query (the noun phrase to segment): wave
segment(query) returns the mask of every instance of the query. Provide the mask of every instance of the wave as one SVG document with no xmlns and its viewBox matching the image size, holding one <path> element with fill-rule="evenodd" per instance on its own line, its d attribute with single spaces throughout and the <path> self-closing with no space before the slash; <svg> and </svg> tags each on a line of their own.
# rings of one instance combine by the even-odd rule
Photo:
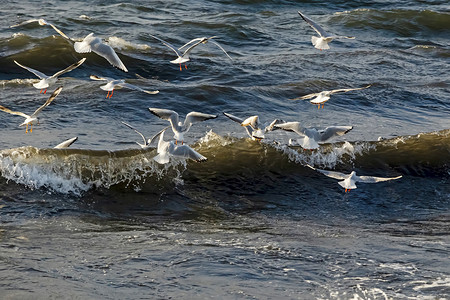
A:
<svg viewBox="0 0 450 300">
<path fill-rule="evenodd" d="M 0 150 L 0 173 L 2 177 L 33 189 L 42 188 L 64 194 L 80 195 L 89 190 L 99 188 L 138 191 L 143 189 L 158 193 L 172 189 L 176 186 L 183 184 L 183 174 L 187 169 L 194 174 L 208 173 L 207 177 L 210 185 L 215 184 L 211 174 L 215 175 L 247 172 L 266 173 L 302 172 L 300 166 L 308 164 L 323 168 L 345 170 L 356 168 L 374 171 L 388 171 L 413 176 L 450 177 L 450 129 L 438 132 L 393 138 L 388 140 L 360 142 L 341 142 L 330 144 L 325 144 L 317 151 L 306 151 L 298 147 L 291 147 L 274 142 L 258 143 L 245 138 L 224 137 L 210 131 L 193 147 L 208 158 L 208 162 L 201 164 L 179 160 L 172 160 L 169 164 L 159 165 L 152 159 L 156 154 L 155 149 L 144 150 L 138 149 L 131 149 L 115 151 L 72 149 L 40 149 L 33 147 L 25 147 Z"/>
</svg>

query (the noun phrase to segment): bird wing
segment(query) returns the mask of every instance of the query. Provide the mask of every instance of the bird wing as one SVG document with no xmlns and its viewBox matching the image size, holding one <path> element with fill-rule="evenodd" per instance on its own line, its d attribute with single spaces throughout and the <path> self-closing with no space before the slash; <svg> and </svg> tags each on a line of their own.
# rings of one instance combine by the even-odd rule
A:
<svg viewBox="0 0 450 300">
<path fill-rule="evenodd" d="M 308 167 L 325 175 L 331 178 L 337 179 L 339 180 L 343 180 L 347 178 L 348 176 L 348 174 L 345 174 L 340 172 L 324 170 L 315 168 L 309 165 L 307 165 Z"/>
<path fill-rule="evenodd" d="M 180 51 L 184 48 L 191 44 L 195 42 L 202 41 L 206 38 L 201 37 L 203 38 L 197 38 L 193 39 L 185 44 L 179 48 L 177 49 Z"/>
<path fill-rule="evenodd" d="M 358 88 L 354 88 L 342 89 L 338 89 L 327 91 L 330 95 L 331 94 L 342 92 L 347 92 L 356 90 L 360 90 L 365 89 L 370 87 L 372 85 L 369 85 L 364 87 Z"/>
<path fill-rule="evenodd" d="M 95 75 L 90 75 L 90 79 L 100 81 L 112 81 L 115 79 L 108 77 L 102 77 Z"/>
<path fill-rule="evenodd" d="M 287 122 L 285 123 L 279 124 L 275 124 L 274 127 L 283 129 L 284 130 L 288 131 L 292 131 L 296 133 L 301 136 L 305 136 L 304 132 L 304 128 L 301 127 L 299 122 Z"/>
<path fill-rule="evenodd" d="M 328 35 L 319 25 L 309 18 L 307 17 L 299 11 L 298 12 L 298 13 L 304 20 L 305 21 L 322 37 L 326 37 Z"/>
<path fill-rule="evenodd" d="M 197 112 L 191 112 L 186 115 L 186 118 L 184 122 L 184 125 L 192 124 L 197 122 L 201 122 L 209 119 L 213 119 L 219 117 L 216 115 L 208 114 Z"/>
<path fill-rule="evenodd" d="M 210 40 L 211 44 L 212 43 L 222 50 L 227 56 L 231 61 L 232 59 L 222 46 L 218 43 L 216 41 Z M 210 39 L 212 39 L 211 37 Z"/>
<path fill-rule="evenodd" d="M 61 86 L 57 88 L 47 100 L 46 102 L 33 113 L 32 116 L 37 116 L 40 112 L 43 109 L 49 105 L 56 97 L 61 91 L 63 87 Z"/>
<path fill-rule="evenodd" d="M 172 110 L 155 108 L 149 108 L 149 111 L 153 114 L 162 119 L 167 120 L 170 122 L 173 127 L 177 127 L 179 122 L 179 117 L 178 113 Z"/>
<path fill-rule="evenodd" d="M 269 132 L 277 129 L 280 129 L 280 127 L 275 127 L 275 125 L 286 123 L 284 120 L 279 119 L 275 119 L 275 120 L 271 122 L 268 126 L 266 126 L 264 130 L 265 132 Z"/>
<path fill-rule="evenodd" d="M 118 56 L 117 54 L 112 47 L 108 45 L 101 42 L 93 45 L 91 45 L 92 51 L 99 55 L 103 57 L 112 65 L 126 72 L 128 72 L 127 68 L 125 66 Z"/>
<path fill-rule="evenodd" d="M 91 46 L 91 42 L 96 39 L 93 35 L 94 35 L 94 33 L 90 33 L 80 42 L 75 42 L 74 45 L 74 50 L 78 53 L 90 53 L 92 50 Z"/>
<path fill-rule="evenodd" d="M 374 183 L 386 181 L 398 179 L 402 177 L 402 176 L 393 177 L 387 178 L 380 177 L 366 176 L 357 176 L 357 181 L 367 183 Z"/>
<path fill-rule="evenodd" d="M 319 132 L 319 137 L 318 141 L 324 142 L 331 138 L 335 136 L 341 136 L 347 133 L 354 128 L 352 127 L 354 126 L 333 126 L 325 128 L 325 130 Z"/>
<path fill-rule="evenodd" d="M 25 118 L 29 118 L 30 116 L 24 113 L 20 112 L 12 111 L 9 109 L 2 106 L 0 106 L 0 110 L 10 114 L 17 115 L 21 116 Z"/>
<path fill-rule="evenodd" d="M 54 147 L 56 149 L 68 148 L 70 146 L 76 141 L 77 141 L 78 137 L 74 137 L 74 138 L 69 139 L 61 143 Z"/>
<path fill-rule="evenodd" d="M 309 99 L 315 97 L 316 97 L 321 93 L 314 93 L 306 95 L 300 97 L 289 99 L 292 100 L 302 100 Z"/>
<path fill-rule="evenodd" d="M 144 145 L 147 145 L 147 141 L 144 135 L 132 126 L 125 122 L 121 121 L 121 123 L 133 130 L 142 137 L 144 141 Z"/>
<path fill-rule="evenodd" d="M 84 58 L 79 61 L 71 65 L 63 70 L 60 71 L 51 76 L 51 77 L 56 78 L 63 74 L 71 71 L 78 67 L 82 64 L 83 64 L 86 59 L 87 58 Z"/>
<path fill-rule="evenodd" d="M 244 122 L 244 120 L 231 114 L 223 112 L 223 114 L 229 118 L 230 119 L 240 124 Z"/>
<path fill-rule="evenodd" d="M 244 120 L 241 124 L 241 126 L 249 126 L 254 130 L 260 129 L 259 128 L 259 118 L 256 114 L 255 116 L 248 117 L 248 118 Z"/>
<path fill-rule="evenodd" d="M 175 52 L 177 56 L 181 57 L 182 56 L 181 54 L 173 45 L 166 41 L 162 39 L 152 35 L 149 35 L 152 37 L 158 40 L 166 46 Z"/>
<path fill-rule="evenodd" d="M 170 127 L 172 126 L 168 126 L 164 128 L 156 134 L 151 138 L 148 140 L 148 144 L 146 145 L 149 145 L 154 141 L 159 138 L 162 139 L 163 139 L 163 134 L 165 131 L 166 130 Z"/>
<path fill-rule="evenodd" d="M 174 156 L 179 157 L 186 158 L 194 160 L 198 162 L 203 162 L 207 160 L 207 158 L 196 151 L 189 146 L 187 145 L 180 145 L 182 146 L 178 146 L 174 147 L 174 148 L 170 154 Z"/>
<path fill-rule="evenodd" d="M 141 88 L 137 86 L 123 82 L 118 84 L 119 86 L 123 87 L 140 91 L 144 92 L 148 94 L 156 94 L 160 92 L 158 90 L 152 91 L 148 91 Z"/>
<path fill-rule="evenodd" d="M 182 55 L 183 56 L 189 55 L 190 52 L 197 46 L 201 44 L 204 39 L 202 37 L 199 41 L 198 38 L 196 42 L 195 42 L 184 51 Z"/>
<path fill-rule="evenodd" d="M 23 68 L 36 75 L 38 78 L 43 79 L 47 78 L 49 77 L 45 74 L 41 72 L 36 70 L 29 67 L 27 67 L 18 63 L 18 62 L 14 60 L 15 63 L 19 66 Z"/>
<path fill-rule="evenodd" d="M 51 23 L 46 23 L 49 25 L 58 33 L 63 37 L 69 40 L 72 40 L 60 30 L 53 24 Z"/>
<path fill-rule="evenodd" d="M 26 21 L 25 21 L 15 25 L 10 26 L 10 28 L 12 28 L 28 24 L 34 22 L 38 22 L 41 20 L 39 19 L 31 19 Z"/>
</svg>

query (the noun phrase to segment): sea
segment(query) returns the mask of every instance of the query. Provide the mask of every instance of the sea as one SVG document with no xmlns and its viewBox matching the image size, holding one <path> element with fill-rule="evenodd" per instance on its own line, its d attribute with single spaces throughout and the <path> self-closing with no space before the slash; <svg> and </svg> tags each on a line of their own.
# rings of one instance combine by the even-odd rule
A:
<svg viewBox="0 0 450 300">
<path fill-rule="evenodd" d="M 25 133 L 24 117 L 0 111 L 0 299 L 450 299 L 450 3 L 442 0 L 307 1 L 243 0 L 86 1 L 10 0 L 0 4 L 0 105 L 15 112 L 34 113 L 60 85 L 63 91 L 41 113 L 31 132 Z M 190 111 L 213 114 L 218 117 L 194 124 L 183 141 L 208 159 L 204 163 L 173 157 L 167 165 L 155 162 L 157 143 L 144 150 L 135 142 L 144 143 L 141 136 L 121 122 L 128 123 L 149 139 L 170 123 L 152 114 L 148 108 L 163 108 L 178 112 L 181 122 Z M 350 132 L 322 143 L 318 149 L 310 150 L 288 143 L 301 137 L 294 132 L 276 130 L 266 133 L 262 141 L 251 140 L 244 127 L 223 115 L 224 111 L 243 119 L 257 115 L 262 127 L 277 119 L 320 130 L 333 126 L 354 126 Z M 33 22 L 12 28 L 23 21 L 43 18 L 77 42 L 91 33 L 113 48 L 129 72 L 122 72 L 96 53 L 75 53 L 73 42 L 62 37 L 50 26 Z M 357 189 L 346 192 L 337 181 L 307 166 L 317 169 L 368 176 L 401 178 L 374 184 L 357 183 Z M 45 93 L 33 86 L 39 78 L 15 63 L 52 75 L 85 57 L 84 64 L 60 77 Z M 324 51 L 314 48 L 310 38 L 318 34 L 298 15 L 299 10 L 332 35 L 356 37 L 352 39 L 334 39 Z M 193 48 L 186 66 L 172 63 L 177 53 L 152 36 L 162 39 L 177 48 L 196 38 L 216 36 L 209 42 Z M 101 87 L 104 83 L 90 79 L 90 75 L 114 78 L 158 94 L 147 94 L 138 89 L 117 88 L 110 99 Z M 369 86 L 365 89 L 333 94 L 322 109 L 306 100 L 290 100 L 321 91 Z M 54 149 L 56 145 L 74 136 L 79 138 L 70 148 Z M 163 138 L 173 140 L 170 128 Z"/>
</svg>

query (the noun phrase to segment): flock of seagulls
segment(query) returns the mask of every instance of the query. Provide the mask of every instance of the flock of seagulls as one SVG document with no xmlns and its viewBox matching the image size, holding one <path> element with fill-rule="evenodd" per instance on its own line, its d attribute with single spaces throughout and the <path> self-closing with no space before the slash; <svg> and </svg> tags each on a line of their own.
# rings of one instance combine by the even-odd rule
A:
<svg viewBox="0 0 450 300">
<path fill-rule="evenodd" d="M 126 122 L 121 122 L 127 127 L 134 131 L 142 137 L 143 143 L 136 142 L 143 149 L 148 149 L 152 143 L 158 141 L 157 148 L 157 154 L 153 159 L 163 165 L 169 162 L 171 157 L 191 159 L 200 163 L 208 159 L 184 143 L 184 136 L 194 124 L 217 118 L 217 115 L 195 112 L 189 112 L 181 123 L 178 113 L 172 110 L 159 108 L 149 108 L 150 113 L 169 122 L 170 126 L 164 128 L 151 138 L 147 139 L 141 132 Z M 327 142 L 334 137 L 341 136 L 352 130 L 354 126 L 331 126 L 321 130 L 314 128 L 305 128 L 298 122 L 286 122 L 280 119 L 276 119 L 266 126 L 261 126 L 257 115 L 248 117 L 244 119 L 223 111 L 224 116 L 244 127 L 249 137 L 255 141 L 262 141 L 267 133 L 276 130 L 284 130 L 296 133 L 301 138 L 289 140 L 289 145 L 299 145 L 304 149 L 313 150 L 319 148 L 321 143 Z M 125 72 L 129 71 L 112 47 L 104 42 L 92 33 L 88 34 L 83 40 L 79 41 L 70 38 L 54 25 L 42 19 L 32 19 L 9 27 L 13 28 L 35 22 L 42 26 L 48 25 L 64 38 L 72 43 L 75 51 L 79 53 L 86 53 L 93 52 L 104 58 L 113 66 Z M 181 72 L 183 63 L 186 69 L 190 54 L 194 48 L 202 44 L 211 43 L 215 45 L 231 60 L 230 56 L 221 45 L 214 40 L 216 36 L 196 38 L 177 48 L 168 42 L 154 35 L 150 35 L 174 52 L 177 57 L 169 62 L 179 65 Z M 329 177 L 340 180 L 339 185 L 343 187 L 346 192 L 356 188 L 356 182 L 373 183 L 401 178 L 401 176 L 388 178 L 365 176 L 357 176 L 354 171 L 349 174 L 317 169 L 307 164 L 308 167 Z M 79 67 L 85 62 L 86 57 L 60 71 L 50 76 L 14 61 L 19 66 L 36 75 L 41 80 L 32 86 L 46 93 L 48 87 L 56 83 L 58 77 Z M 298 10 L 298 12 L 302 19 L 313 28 L 319 36 L 312 36 L 311 41 L 316 49 L 325 50 L 330 48 L 328 44 L 335 39 L 352 39 L 356 37 L 330 35 L 311 19 Z M 38 114 L 56 98 L 63 88 L 59 86 L 43 105 L 30 115 L 0 106 L 0 110 L 10 114 L 22 116 L 26 120 L 19 126 L 26 126 L 26 133 L 31 132 L 34 124 L 39 124 Z M 149 94 L 158 94 L 159 90 L 149 91 L 125 82 L 125 80 L 91 75 L 89 79 L 107 82 L 99 88 L 107 92 L 106 98 L 111 98 L 116 87 L 133 89 Z M 311 103 L 323 108 L 324 104 L 334 94 L 366 89 L 372 85 L 357 88 L 338 89 L 314 93 L 294 98 L 289 100 L 304 100 L 311 99 Z M 74 137 L 57 145 L 54 149 L 63 149 L 68 147 L 76 141 L 78 137 Z M 164 133 L 170 127 L 174 134 L 173 140 L 164 141 Z"/>
</svg>

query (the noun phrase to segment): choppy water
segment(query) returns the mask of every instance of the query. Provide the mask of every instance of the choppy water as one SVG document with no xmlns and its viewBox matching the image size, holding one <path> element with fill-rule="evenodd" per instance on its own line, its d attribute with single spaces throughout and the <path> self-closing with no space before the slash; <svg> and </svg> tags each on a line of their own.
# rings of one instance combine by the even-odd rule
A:
<svg viewBox="0 0 450 300">
<path fill-rule="evenodd" d="M 450 7 L 446 1 L 306 1 L 189 1 L 88 2 L 84 1 L 9 1 L 0 7 L 0 105 L 30 114 L 48 98 L 33 87 L 34 76 L 16 65 L 14 60 L 50 75 L 86 56 L 86 63 L 61 77 L 57 85 L 63 85 L 63 92 L 41 113 L 41 124 L 25 135 L 21 117 L 0 112 L 0 294 L 5 299 L 66 298 L 114 299 L 118 298 L 369 299 L 445 299 L 450 297 L 450 122 L 449 75 Z M 219 114 L 218 118 L 193 126 L 185 141 L 209 159 L 204 164 L 175 160 L 163 167 L 153 161 L 156 149 L 142 150 L 134 143 L 141 138 L 120 123 L 129 122 L 150 137 L 168 124 L 148 112 L 148 106 L 174 109 L 183 116 L 191 111 Z M 294 134 L 277 131 L 269 133 L 261 144 L 248 139 L 242 127 L 223 116 L 222 111 L 245 117 L 257 114 L 264 123 L 279 118 L 319 128 L 335 125 L 352 125 L 355 129 L 312 152 L 285 145 Z M 36 24 L 15 28 L 9 26 L 31 18 L 45 18 L 73 39 L 80 39 L 92 32 L 110 42 L 130 72 L 123 73 L 95 54 L 80 54 L 50 27 Z M 179 47 L 194 37 L 218 35 L 217 40 L 232 57 L 232 62 L 211 43 L 195 49 L 185 71 L 170 62 L 174 53 L 149 35 L 156 35 Z M 362 184 L 346 195 L 336 181 L 306 168 L 306 163 L 324 169 L 378 176 L 404 176 L 399 180 L 376 184 Z M 326 52 L 314 49 L 310 41 L 314 31 L 296 14 L 299 9 L 332 33 L 356 36 L 355 40 L 333 41 Z M 89 80 L 91 74 L 127 79 L 129 83 L 161 93 L 152 96 L 133 90 L 116 90 L 109 100 L 98 82 Z M 334 95 L 322 110 L 306 101 L 291 101 L 287 99 L 322 90 L 370 85 L 370 89 Z M 76 135 L 80 138 L 69 150 L 52 149 L 57 143 Z"/>
</svg>

